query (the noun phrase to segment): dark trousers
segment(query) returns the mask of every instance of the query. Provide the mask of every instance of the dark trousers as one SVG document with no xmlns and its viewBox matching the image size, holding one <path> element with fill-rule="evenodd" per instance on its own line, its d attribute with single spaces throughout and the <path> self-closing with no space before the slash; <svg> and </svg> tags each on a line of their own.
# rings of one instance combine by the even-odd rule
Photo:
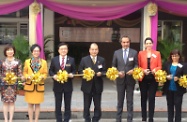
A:
<svg viewBox="0 0 187 122">
<path fill-rule="evenodd" d="M 133 102 L 134 88 L 134 84 L 130 84 L 128 85 L 124 83 L 125 84 L 117 84 L 117 98 L 118 100 L 117 105 L 117 109 L 116 122 L 121 122 L 122 120 L 121 121 L 122 115 L 124 102 L 125 96 L 126 94 L 127 112 L 127 122 L 132 122 L 133 118 Z"/>
<path fill-rule="evenodd" d="M 99 122 L 99 121 L 101 117 L 101 93 L 100 93 L 93 92 L 89 94 L 87 93 L 82 94 L 84 95 L 84 116 L 83 114 L 85 121 L 86 122 L 91 122 L 90 111 L 90 106 L 93 98 L 94 108 L 94 115 L 92 119 L 92 122 Z"/>
<path fill-rule="evenodd" d="M 71 100 L 72 92 L 54 92 L 55 98 L 55 108 L 56 122 L 62 122 L 62 111 L 61 112 L 62 101 L 63 93 L 64 95 L 64 120 L 63 122 L 69 122 L 69 121 L 71 117 Z"/>
<path fill-rule="evenodd" d="M 145 121 L 147 120 L 147 99 L 149 103 L 149 122 L 153 122 L 154 113 L 155 107 L 155 96 L 158 85 L 158 83 L 156 82 L 154 77 L 145 76 L 141 82 L 139 82 L 140 89 L 141 95 L 141 108 L 142 116 L 142 120 Z"/>
<path fill-rule="evenodd" d="M 183 96 L 183 94 L 179 94 L 179 93 L 177 94 L 176 92 L 172 91 L 167 91 L 166 94 L 167 105 L 168 113 L 168 122 L 174 122 L 174 108 L 175 110 L 175 122 L 181 122 L 181 111 Z"/>
</svg>

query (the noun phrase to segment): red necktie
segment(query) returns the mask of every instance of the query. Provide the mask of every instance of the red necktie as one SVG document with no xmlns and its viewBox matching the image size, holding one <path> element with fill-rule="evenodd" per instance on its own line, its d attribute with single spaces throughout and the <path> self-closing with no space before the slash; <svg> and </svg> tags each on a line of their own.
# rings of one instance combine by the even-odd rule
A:
<svg viewBox="0 0 187 122">
<path fill-rule="evenodd" d="M 64 58 L 62 57 L 61 69 L 64 70 L 65 66 L 64 68 Z"/>
</svg>

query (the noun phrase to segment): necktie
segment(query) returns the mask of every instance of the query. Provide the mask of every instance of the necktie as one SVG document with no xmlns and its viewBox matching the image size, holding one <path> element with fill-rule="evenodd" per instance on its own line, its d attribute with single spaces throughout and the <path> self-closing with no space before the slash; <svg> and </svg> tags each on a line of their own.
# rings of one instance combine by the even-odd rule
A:
<svg viewBox="0 0 187 122">
<path fill-rule="evenodd" d="M 64 70 L 64 57 L 62 57 L 61 69 Z"/>
<path fill-rule="evenodd" d="M 123 55 L 124 61 L 125 65 L 126 64 L 127 58 L 127 53 L 126 55 L 127 50 L 125 48 L 124 53 L 124 57 Z"/>
<path fill-rule="evenodd" d="M 97 58 L 93 57 L 92 60 L 95 65 L 96 61 L 95 59 Z"/>
</svg>

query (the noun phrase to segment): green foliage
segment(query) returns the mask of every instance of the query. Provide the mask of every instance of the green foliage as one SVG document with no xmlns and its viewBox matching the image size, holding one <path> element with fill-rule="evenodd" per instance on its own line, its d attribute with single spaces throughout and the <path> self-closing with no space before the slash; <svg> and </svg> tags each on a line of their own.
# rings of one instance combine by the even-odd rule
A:
<svg viewBox="0 0 187 122">
<path fill-rule="evenodd" d="M 18 90 L 23 90 L 24 88 L 23 82 L 19 79 L 18 82 Z"/>
<path fill-rule="evenodd" d="M 165 39 L 163 40 L 159 40 L 158 43 L 157 47 L 158 51 L 160 51 L 162 59 L 163 64 L 165 62 L 166 62 L 170 54 L 170 53 L 173 49 L 177 49 L 181 51 L 182 51 L 182 48 L 184 44 L 181 42 L 177 41 L 177 42 L 170 40 Z"/>
<path fill-rule="evenodd" d="M 29 42 L 23 37 L 25 36 L 19 35 L 17 36 L 16 37 L 13 41 L 12 44 L 15 48 L 16 50 L 15 57 L 19 59 L 19 61 L 20 59 L 23 64 L 24 62 L 29 56 Z"/>
<path fill-rule="evenodd" d="M 48 48 L 47 44 L 51 41 L 55 41 L 54 40 L 52 35 L 48 35 L 44 37 L 44 52 L 46 60 L 51 59 L 51 55 L 49 55 L 53 53 L 54 52 L 48 49 L 46 48 Z"/>
<path fill-rule="evenodd" d="M 157 89 L 157 91 L 162 91 L 163 90 L 163 86 L 158 86 Z"/>
</svg>

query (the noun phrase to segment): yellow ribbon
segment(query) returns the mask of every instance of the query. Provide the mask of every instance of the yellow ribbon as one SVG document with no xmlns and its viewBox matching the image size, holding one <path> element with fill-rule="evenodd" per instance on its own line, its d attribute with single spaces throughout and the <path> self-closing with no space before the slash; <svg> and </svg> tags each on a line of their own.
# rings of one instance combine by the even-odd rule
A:
<svg viewBox="0 0 187 122">
<path fill-rule="evenodd" d="M 93 71 L 90 67 L 83 70 L 83 80 L 84 78 L 87 82 L 88 81 L 92 80 L 95 74 L 94 69 Z"/>
<path fill-rule="evenodd" d="M 106 77 L 113 81 L 117 80 L 115 79 L 118 78 L 119 75 L 117 74 L 119 73 L 116 67 L 111 67 L 113 68 L 108 68 L 107 72 L 106 73 Z"/>
<path fill-rule="evenodd" d="M 162 70 L 158 70 L 157 72 L 156 70 L 155 77 L 156 81 L 162 84 L 166 82 L 166 78 L 167 74 L 166 72 Z"/>
<path fill-rule="evenodd" d="M 180 77 L 179 80 L 179 85 L 185 88 L 187 88 L 187 75 L 184 75 Z"/>
<path fill-rule="evenodd" d="M 68 72 L 65 70 L 61 71 L 63 70 L 59 70 L 57 73 L 57 80 L 60 84 L 61 83 L 67 82 L 68 78 Z"/>
<path fill-rule="evenodd" d="M 133 69 L 133 71 L 132 75 L 135 80 L 142 80 L 144 75 L 143 70 L 141 68 L 137 67 Z"/>
<path fill-rule="evenodd" d="M 17 79 L 17 77 L 14 72 L 6 72 L 5 76 L 6 77 L 2 79 L 7 82 L 8 85 L 12 85 L 16 83 Z"/>
</svg>

